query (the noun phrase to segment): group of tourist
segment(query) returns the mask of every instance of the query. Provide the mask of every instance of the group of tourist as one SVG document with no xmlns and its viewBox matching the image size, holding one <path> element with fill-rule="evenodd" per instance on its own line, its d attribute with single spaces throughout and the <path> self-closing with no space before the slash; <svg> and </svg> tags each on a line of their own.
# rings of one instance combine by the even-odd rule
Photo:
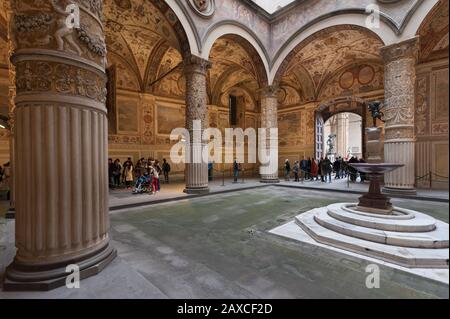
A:
<svg viewBox="0 0 450 319">
<path fill-rule="evenodd" d="M 165 183 L 169 183 L 169 175 L 171 168 L 169 163 L 164 158 L 162 164 L 157 160 L 150 158 L 147 159 L 143 158 L 139 159 L 134 165 L 130 156 L 122 165 L 120 159 L 113 160 L 109 158 L 108 168 L 110 188 L 117 188 L 124 185 L 127 189 L 132 189 L 132 185 L 134 184 L 134 193 L 140 193 L 148 190 L 152 195 L 160 191 L 160 175 L 163 174 Z"/>
<path fill-rule="evenodd" d="M 286 159 L 284 167 L 285 175 L 285 180 L 289 181 L 291 177 L 293 173 L 295 183 L 301 180 L 307 180 L 316 181 L 320 179 L 321 182 L 327 182 L 331 183 L 333 173 L 335 179 L 340 179 L 349 177 L 352 182 L 357 181 L 358 171 L 349 165 L 352 163 L 365 163 L 364 159 L 359 159 L 356 157 L 352 157 L 347 161 L 339 156 L 333 162 L 327 157 L 323 157 L 318 160 L 314 158 L 303 159 L 300 161 L 295 161 L 291 169 L 290 161 Z M 365 174 L 359 173 L 361 182 L 365 182 Z"/>
</svg>

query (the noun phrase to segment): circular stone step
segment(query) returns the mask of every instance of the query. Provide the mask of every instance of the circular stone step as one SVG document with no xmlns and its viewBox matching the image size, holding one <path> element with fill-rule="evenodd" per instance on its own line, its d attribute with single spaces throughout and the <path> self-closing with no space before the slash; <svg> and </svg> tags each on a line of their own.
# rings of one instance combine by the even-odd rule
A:
<svg viewBox="0 0 450 319">
<path fill-rule="evenodd" d="M 411 233 L 422 232 L 429 232 L 435 230 L 436 226 L 436 220 L 430 216 L 417 212 L 394 208 L 399 214 L 404 214 L 407 218 L 400 219 L 384 218 L 387 215 L 375 216 L 371 214 L 357 211 L 351 208 L 355 204 L 338 204 L 336 205 L 331 205 L 327 207 L 328 213 L 330 216 L 340 221 L 358 226 L 386 231 Z"/>
<path fill-rule="evenodd" d="M 444 248 L 437 249 L 417 248 L 401 247 L 394 245 L 389 245 L 362 239 L 342 234 L 322 226 L 316 222 L 315 216 L 322 213 L 327 214 L 327 207 L 323 207 L 314 209 L 296 216 L 295 221 L 298 226 L 307 234 L 316 241 L 320 243 L 367 256 L 410 268 L 437 268 L 448 269 L 449 265 L 449 248 Z M 437 229 L 439 229 L 444 233 L 446 238 L 448 238 L 448 224 L 437 220 Z"/>
<path fill-rule="evenodd" d="M 449 248 L 448 229 L 448 224 L 437 227 L 432 231 L 426 232 L 416 232 L 412 233 L 387 231 L 359 226 L 336 219 L 329 215 L 329 210 L 320 210 L 315 214 L 314 219 L 321 226 L 339 233 L 352 237 L 383 244 L 403 247 L 418 248 Z"/>
</svg>

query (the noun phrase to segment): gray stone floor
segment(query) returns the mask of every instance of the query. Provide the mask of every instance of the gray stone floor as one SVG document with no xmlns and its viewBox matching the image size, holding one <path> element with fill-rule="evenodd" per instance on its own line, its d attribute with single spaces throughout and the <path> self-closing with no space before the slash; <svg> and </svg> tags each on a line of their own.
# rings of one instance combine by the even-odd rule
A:
<svg viewBox="0 0 450 319">
<path fill-rule="evenodd" d="M 162 184 L 161 191 L 154 195 L 145 194 L 133 195 L 131 191 L 122 189 L 116 190 L 111 190 L 109 201 L 111 210 L 120 209 L 125 206 L 145 205 L 149 205 L 163 201 L 169 201 L 193 197 L 182 192 L 185 186 L 184 182 L 178 181 L 170 184 Z M 310 190 L 327 190 L 335 192 L 366 193 L 370 183 L 347 183 L 346 179 L 335 180 L 331 183 L 323 183 L 319 181 L 310 181 L 298 182 L 281 180 L 277 186 L 303 189 Z M 256 187 L 264 187 L 268 185 L 260 183 L 260 178 L 245 178 L 243 183 L 240 177 L 237 183 L 233 183 L 233 179 L 227 178 L 224 180 L 217 178 L 209 183 L 210 193 L 220 193 L 245 189 Z M 433 200 L 438 199 L 449 201 L 449 192 L 446 190 L 437 190 L 419 189 L 416 196 L 411 196 L 411 198 L 425 198 Z"/>
<path fill-rule="evenodd" d="M 336 202 L 357 201 L 357 195 L 275 187 L 269 187 L 191 199 L 187 199 L 172 203 L 161 204 L 146 208 L 115 212 L 111 214 L 111 236 L 120 256 L 99 275 L 82 281 L 80 290 L 61 288 L 45 293 L 10 293 L 0 292 L 0 298 L 449 298 L 448 285 L 382 266 L 381 271 L 381 288 L 369 290 L 365 286 L 367 261 L 310 245 L 294 242 L 268 233 L 269 230 L 290 220 L 296 215 L 312 208 Z M 398 199 L 392 201 L 396 205 L 425 212 L 445 222 L 449 220 L 448 203 L 443 203 Z"/>
</svg>

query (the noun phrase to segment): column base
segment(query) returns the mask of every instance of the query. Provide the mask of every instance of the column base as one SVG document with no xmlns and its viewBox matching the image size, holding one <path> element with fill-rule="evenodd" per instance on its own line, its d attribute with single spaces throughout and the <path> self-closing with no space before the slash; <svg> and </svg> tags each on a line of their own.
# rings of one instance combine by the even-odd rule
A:
<svg viewBox="0 0 450 319">
<path fill-rule="evenodd" d="M 6 214 L 5 213 L 5 218 L 8 219 L 15 219 L 15 210 L 14 208 L 10 208 Z"/>
<path fill-rule="evenodd" d="M 183 191 L 184 193 L 189 194 L 197 195 L 200 194 L 206 194 L 210 192 L 210 191 L 209 187 L 196 188 L 192 188 L 186 187 Z"/>
<path fill-rule="evenodd" d="M 413 188 L 409 189 L 396 188 L 390 187 L 386 187 L 386 186 L 382 188 L 383 193 L 397 195 L 417 195 L 417 190 Z"/>
<path fill-rule="evenodd" d="M 66 266 L 72 264 L 77 264 L 80 269 L 80 280 L 90 277 L 99 273 L 117 256 L 117 251 L 109 244 L 103 248 L 79 260 L 75 259 L 67 261 L 63 263 L 44 266 L 32 266 L 19 264 L 15 261 L 7 267 L 3 287 L 3 291 L 48 291 L 65 285 L 67 276 L 70 274 L 66 272 Z"/>
</svg>

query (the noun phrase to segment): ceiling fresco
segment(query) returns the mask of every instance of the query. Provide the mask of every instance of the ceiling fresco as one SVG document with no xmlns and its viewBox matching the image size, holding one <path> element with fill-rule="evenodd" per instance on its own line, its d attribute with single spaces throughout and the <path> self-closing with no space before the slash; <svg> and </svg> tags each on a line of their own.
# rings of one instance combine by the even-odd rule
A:
<svg viewBox="0 0 450 319">
<path fill-rule="evenodd" d="M 150 1 L 128 0 L 105 0 L 104 13 L 106 41 L 109 53 L 108 59 L 109 65 L 116 64 L 116 66 L 121 68 L 121 72 L 117 72 L 119 87 L 127 89 L 135 88 L 135 84 L 123 84 L 132 78 L 137 78 L 139 85 L 138 90 L 142 90 L 145 86 L 147 71 L 150 64 L 154 62 L 152 58 L 158 48 L 162 43 L 166 44 L 166 48 L 173 50 L 180 50 L 177 35 L 174 30 L 170 20 Z M 120 64 L 117 62 L 121 60 Z"/>
<path fill-rule="evenodd" d="M 210 60 L 212 63 L 212 67 L 209 72 L 209 81 L 212 98 L 212 102 L 227 106 L 228 101 L 227 96 L 231 94 L 244 97 L 247 110 L 254 110 L 257 92 L 264 80 L 263 72 L 259 67 L 263 64 L 258 59 L 259 56 L 249 48 L 245 40 L 235 37 L 226 36 L 215 41 L 210 54 Z"/>
<path fill-rule="evenodd" d="M 0 0 L 0 53 L 0 66 L 4 66 L 8 65 L 8 52 L 7 33 L 7 20 L 4 14 L 5 11 L 3 10 L 4 2 Z"/>
<path fill-rule="evenodd" d="M 293 96 L 292 89 L 295 89 L 300 99 L 300 103 L 305 103 L 317 100 L 323 88 L 335 74 L 339 70 L 347 65 L 369 62 L 377 62 L 381 63 L 381 58 L 379 54 L 379 50 L 383 45 L 379 39 L 365 30 L 353 27 L 334 27 L 317 33 L 306 40 L 297 47 L 293 51 L 287 58 L 278 75 L 277 80 L 282 88 L 290 87 L 279 94 Z"/>
<path fill-rule="evenodd" d="M 444 55 L 448 56 L 449 40 L 449 0 L 441 0 L 428 15 L 419 29 L 418 34 L 421 38 L 421 52 L 420 57 L 422 61 L 428 60 L 432 60 L 435 58 L 440 58 Z"/>
</svg>

